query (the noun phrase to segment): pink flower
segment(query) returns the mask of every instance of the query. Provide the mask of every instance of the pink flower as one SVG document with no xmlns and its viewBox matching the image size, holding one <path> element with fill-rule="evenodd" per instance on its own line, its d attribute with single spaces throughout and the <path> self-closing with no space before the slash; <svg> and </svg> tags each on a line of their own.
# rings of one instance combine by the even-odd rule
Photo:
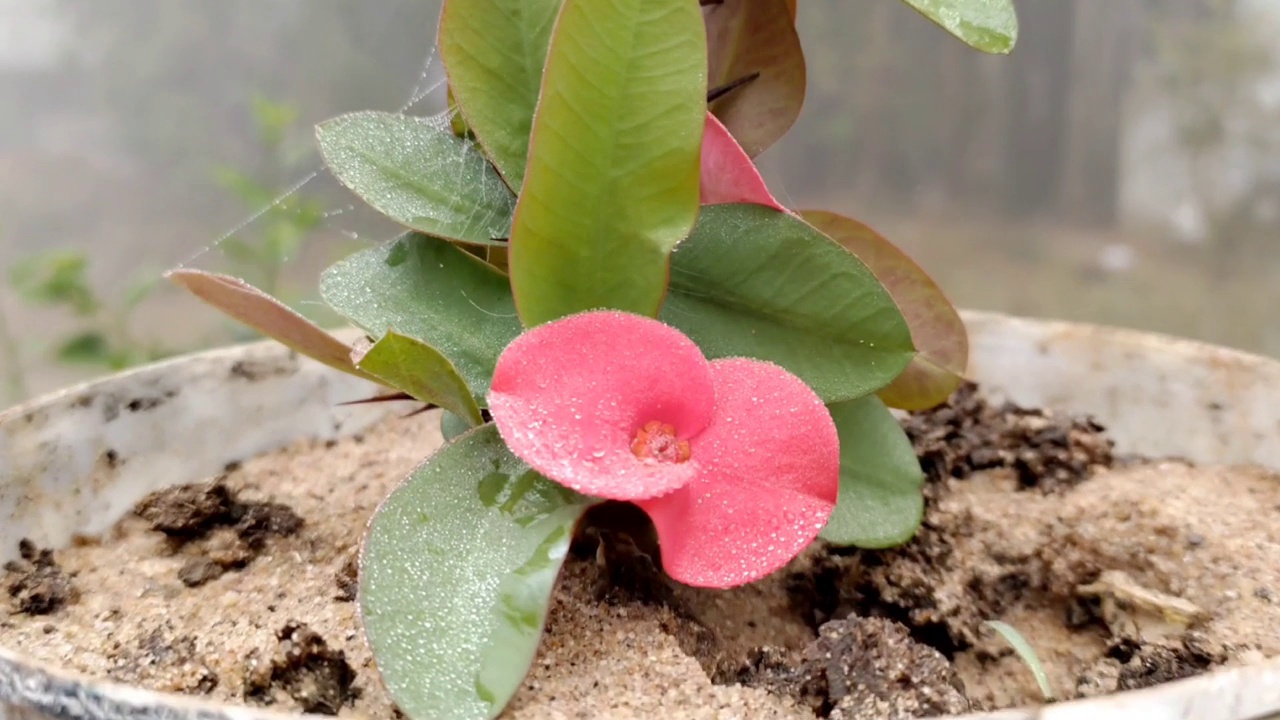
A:
<svg viewBox="0 0 1280 720">
<path fill-rule="evenodd" d="M 782 212 L 788 211 L 772 196 L 752 160 L 728 130 L 712 113 L 707 112 L 701 154 L 700 203 L 704 205 L 739 203 L 751 203 L 767 206 Z"/>
<path fill-rule="evenodd" d="M 615 311 L 592 311 L 533 327 L 513 341 L 498 359 L 488 403 L 498 429 L 511 451 L 549 479 L 590 496 L 637 503 L 652 519 L 657 530 L 664 568 L 672 578 L 692 586 L 729 587 L 760 579 L 785 565 L 819 535 L 835 505 L 839 479 L 839 445 L 836 428 L 821 399 L 798 378 L 772 363 L 740 358 L 707 361 L 697 346 L 680 331 L 651 318 Z"/>
</svg>

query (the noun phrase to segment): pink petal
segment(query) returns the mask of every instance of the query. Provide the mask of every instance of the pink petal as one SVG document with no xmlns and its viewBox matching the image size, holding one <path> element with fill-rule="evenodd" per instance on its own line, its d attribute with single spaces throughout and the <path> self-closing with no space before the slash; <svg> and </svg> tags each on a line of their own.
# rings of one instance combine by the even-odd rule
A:
<svg viewBox="0 0 1280 720">
<path fill-rule="evenodd" d="M 701 157 L 701 188 L 700 203 L 706 205 L 736 203 L 752 203 L 768 206 L 783 212 L 787 211 L 771 194 L 751 159 L 727 129 L 712 113 L 708 111 L 705 125 Z"/>
<path fill-rule="evenodd" d="M 652 318 L 615 311 L 593 311 L 570 316 L 532 328 L 508 345 L 498 360 L 488 400 L 498 430 L 511 451 L 545 476 L 581 493 L 608 499 L 629 500 L 658 496 L 683 486 L 698 474 L 697 457 L 682 463 L 643 463 L 630 449 L 637 432 L 647 422 L 656 420 L 674 426 L 678 437 L 685 440 L 703 431 L 713 412 L 715 392 L 709 364 L 697 346 L 679 331 Z"/>
<path fill-rule="evenodd" d="M 659 536 L 664 569 L 673 578 L 688 585 L 725 588 L 757 580 L 781 568 L 812 542 L 825 525 L 837 499 L 840 468 L 839 443 L 834 422 L 819 397 L 798 378 L 776 365 L 752 359 L 724 359 L 710 363 L 716 389 L 716 414 L 710 425 L 692 443 L 701 474 L 677 492 L 637 503 L 652 517 Z"/>
</svg>

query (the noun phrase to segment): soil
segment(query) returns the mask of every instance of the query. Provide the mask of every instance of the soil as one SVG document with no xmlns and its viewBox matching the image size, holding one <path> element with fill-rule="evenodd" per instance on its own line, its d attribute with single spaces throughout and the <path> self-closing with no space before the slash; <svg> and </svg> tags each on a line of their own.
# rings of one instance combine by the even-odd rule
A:
<svg viewBox="0 0 1280 720">
<path fill-rule="evenodd" d="M 1280 534 L 1268 516 L 1280 507 L 1280 476 L 1263 469 L 1116 457 L 1102 427 L 1089 420 L 985 402 L 968 386 L 943 407 L 903 419 L 927 473 L 925 522 L 912 542 L 887 552 L 813 546 L 784 570 L 756 584 L 730 591 L 692 590 L 665 579 L 638 510 L 613 503 L 593 511 L 576 541 L 555 592 L 539 657 L 505 716 L 518 719 L 674 716 L 684 718 L 909 718 L 1040 703 L 1044 699 L 1024 662 L 985 622 L 999 619 L 1018 630 L 1037 652 L 1059 700 L 1116 692 L 1280 655 Z M 306 442 L 247 462 L 208 482 L 172 488 L 149 496 L 106 537 L 53 552 L 23 543 L 21 557 L 4 567 L 0 643 L 91 675 L 219 700 L 338 715 L 396 718 L 361 636 L 357 617 L 355 548 L 369 514 L 393 484 L 439 444 L 438 412 L 385 422 L 364 435 L 333 443 Z"/>
</svg>

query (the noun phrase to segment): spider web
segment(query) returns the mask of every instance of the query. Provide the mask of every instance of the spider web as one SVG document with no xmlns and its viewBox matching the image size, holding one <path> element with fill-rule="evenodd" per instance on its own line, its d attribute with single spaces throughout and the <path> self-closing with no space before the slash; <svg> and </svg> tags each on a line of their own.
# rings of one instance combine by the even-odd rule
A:
<svg viewBox="0 0 1280 720">
<path fill-rule="evenodd" d="M 291 259 L 285 257 L 280 287 L 264 288 L 293 308 L 322 324 L 341 322 L 321 299 L 315 271 L 352 251 L 392 241 L 407 230 L 379 213 L 341 185 L 326 166 L 312 140 L 310 163 L 288 182 L 280 183 L 278 195 L 244 214 L 209 241 L 170 267 L 240 275 L 252 283 L 256 279 L 238 271 L 227 247 L 231 238 L 253 238 L 280 214 L 301 214 L 290 202 L 305 194 L 308 200 L 324 197 L 326 204 L 320 214 L 319 226 L 303 237 Z M 423 119 L 440 132 L 452 133 L 451 123 L 457 111 L 448 109 L 444 70 L 438 47 L 433 44 L 426 49 L 416 74 L 398 106 L 366 106 L 357 110 L 383 110 Z M 453 210 L 468 209 L 465 228 L 483 232 L 492 222 L 488 209 L 493 207 L 492 197 L 474 197 L 474 193 L 498 192 L 486 183 L 467 183 L 467 196 L 452 197 Z M 476 176 L 476 165 L 489 164 L 482 154 L 461 144 L 453 158 L 436 165 L 436 173 L 451 177 Z M 775 179 L 771 183 L 774 194 L 789 205 L 791 198 L 784 184 Z M 333 252 L 333 237 L 348 241 L 340 254 Z M 334 117 L 343 111 L 334 111 L 327 116 Z"/>
<path fill-rule="evenodd" d="M 277 196 L 246 215 L 214 239 L 177 264 L 180 269 L 217 264 L 223 244 L 232 238 L 251 233 L 274 211 L 298 214 L 302 211 L 289 207 L 289 201 L 320 186 L 327 191 L 341 186 L 316 152 L 310 168 L 300 172 Z M 393 108 L 364 108 L 370 110 L 388 110 L 421 118 L 438 131 L 452 133 L 451 123 L 457 111 L 447 108 L 444 72 L 436 47 L 428 49 L 415 83 L 400 106 Z M 326 191 L 325 195 L 344 195 L 351 200 L 348 204 L 326 208 L 320 215 L 320 225 L 310 236 L 326 231 L 370 245 L 388 242 L 402 234 L 406 229 L 394 225 L 343 187 L 339 193 Z M 461 145 L 455 156 L 444 163 L 439 172 L 451 176 L 474 173 L 475 165 L 487 162 L 483 157 Z M 489 198 L 482 196 L 479 202 L 468 202 L 474 209 L 465 222 L 467 228 L 486 228 L 483 210 L 488 204 Z M 372 235 L 351 226 L 357 216 L 365 216 L 388 228 Z M 306 299 L 291 304 L 303 306 L 324 306 L 318 300 Z M 309 237 L 305 237 L 298 247 L 298 256 L 307 255 Z M 315 296 L 314 286 L 308 289 L 310 299 Z M 482 186 L 479 192 L 493 192 Z"/>
<path fill-rule="evenodd" d="M 181 268 L 204 266 L 208 270 L 215 270 L 221 247 L 230 239 L 252 231 L 274 211 L 290 212 L 287 204 L 291 199 L 320 185 L 329 191 L 325 195 L 348 198 L 344 204 L 326 209 L 321 216 L 322 228 L 351 240 L 369 244 L 388 242 L 406 231 L 379 214 L 343 187 L 338 193 L 332 190 L 342 187 L 316 153 L 310 168 L 302 172 L 269 202 L 242 217 L 210 242 L 175 265 Z M 389 110 L 422 118 L 441 132 L 453 132 L 450 125 L 456 111 L 448 109 L 444 70 L 436 46 L 427 49 L 416 79 L 400 105 L 394 108 L 361 108 L 371 110 Z M 483 156 L 461 145 L 458 153 L 438 171 L 449 176 L 474 174 L 476 164 L 488 163 Z M 483 229 L 487 227 L 484 207 L 491 207 L 490 198 L 482 196 L 479 200 L 458 198 L 458 206 L 470 206 L 472 215 L 466 219 L 467 229 Z M 377 218 L 386 229 L 371 234 L 351 226 L 365 218 Z M 780 178 L 773 178 L 770 183 L 775 196 L 790 205 L 791 198 Z M 311 298 L 291 303 L 298 306 L 325 307 L 315 297 L 314 283 L 307 289 Z M 299 255 L 307 254 L 308 244 L 305 238 L 298 251 Z M 494 192 L 481 183 L 476 192 Z"/>
</svg>

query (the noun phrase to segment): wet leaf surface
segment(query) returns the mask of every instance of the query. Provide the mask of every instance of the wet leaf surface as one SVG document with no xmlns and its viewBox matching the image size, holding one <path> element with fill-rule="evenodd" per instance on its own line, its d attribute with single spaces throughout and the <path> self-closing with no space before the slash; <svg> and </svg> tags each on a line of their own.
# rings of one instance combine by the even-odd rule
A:
<svg viewBox="0 0 1280 720">
<path fill-rule="evenodd" d="M 498 354 L 521 330 L 506 276 L 464 250 L 438 238 L 409 233 L 393 243 L 360 251 L 327 269 L 321 277 L 321 296 L 332 308 L 376 338 L 391 330 L 420 341 L 435 349 L 454 366 L 483 408 Z"/>
<path fill-rule="evenodd" d="M 482 423 L 480 411 L 468 387 L 455 368 L 439 351 L 419 340 L 393 332 L 389 332 L 367 349 L 352 355 L 357 367 L 381 380 L 390 387 L 396 388 L 425 403 L 434 404 L 468 420 L 473 427 Z"/>
<path fill-rule="evenodd" d="M 671 290 L 659 318 L 691 336 L 709 358 L 752 357 L 777 363 L 805 381 L 826 403 L 856 398 L 880 389 L 896 378 L 914 355 L 907 324 L 889 295 L 862 261 L 797 217 L 758 205 L 736 204 L 704 207 L 695 230 L 672 256 Z"/>
<path fill-rule="evenodd" d="M 362 553 L 359 600 L 365 631 L 383 679 L 397 704 L 409 717 L 448 720 L 481 720 L 497 716 L 519 687 L 536 652 L 554 583 L 566 554 L 575 525 L 591 501 L 538 476 L 506 449 L 492 424 L 467 433 L 436 453 L 388 497 L 370 523 Z"/>
<path fill-rule="evenodd" d="M 909 5 L 973 48 L 989 53 L 1008 53 L 1013 49 L 1018 33 L 1018 25 L 1013 0 L 903 0 Z"/>
<path fill-rule="evenodd" d="M 957 311 L 932 278 L 907 255 L 869 227 L 855 220 L 828 211 L 800 211 L 800 217 L 848 249 L 867 265 L 889 292 L 909 325 L 913 343 L 919 351 L 911 363 L 893 383 L 879 392 L 881 398 L 892 407 L 911 410 L 927 409 L 943 401 L 962 384 L 968 361 L 968 340 L 967 331 Z"/>
<path fill-rule="evenodd" d="M 700 147 L 706 109 L 706 46 L 698 5 L 644 0 L 565 0 L 551 38 L 529 147 L 528 164 L 512 227 L 508 261 L 519 314 L 527 327 L 580 311 L 607 308 L 654 316 L 665 294 L 670 250 L 689 233 L 698 213 Z"/>
<path fill-rule="evenodd" d="M 363 111 L 340 116 L 320 124 L 315 133 L 324 161 L 339 181 L 372 207 L 405 227 L 438 237 L 479 245 L 502 244 L 496 239 L 507 238 L 516 199 L 475 143 L 457 136 L 448 122 L 387 112 Z"/>
<path fill-rule="evenodd" d="M 895 546 L 911 538 L 922 520 L 924 509 L 922 490 L 924 476 L 912 445 L 899 423 L 876 396 L 828 405 L 840 438 L 841 482 L 837 505 L 820 537 L 837 545 L 855 545 L 867 548 L 883 548 Z"/>
</svg>

